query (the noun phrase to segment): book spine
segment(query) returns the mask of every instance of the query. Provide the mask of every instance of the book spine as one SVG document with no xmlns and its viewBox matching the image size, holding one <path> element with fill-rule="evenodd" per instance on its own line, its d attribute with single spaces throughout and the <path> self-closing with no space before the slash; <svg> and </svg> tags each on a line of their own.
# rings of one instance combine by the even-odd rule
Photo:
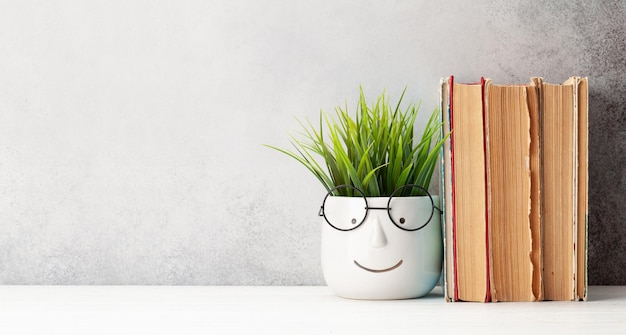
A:
<svg viewBox="0 0 626 335">
<path fill-rule="evenodd" d="M 578 169 L 579 179 L 579 211 L 578 242 L 577 246 L 578 250 L 578 271 L 577 275 L 578 281 L 578 300 L 587 301 L 587 291 L 588 279 L 587 275 L 588 225 L 588 78 L 584 78 L 580 78 L 580 82 L 578 87 L 579 101 L 579 165 Z"/>
<path fill-rule="evenodd" d="M 452 132 L 450 137 L 451 171 L 451 181 L 452 179 L 451 188 L 452 201 L 451 205 L 452 211 L 452 238 L 454 281 L 454 301 L 459 301 L 458 286 L 458 269 L 456 241 L 456 212 L 455 189 L 454 154 L 455 139 L 454 130 L 454 106 L 453 102 L 454 90 L 454 76 L 449 76 L 449 90 L 450 128 Z"/>
<path fill-rule="evenodd" d="M 572 191 L 573 217 L 572 244 L 574 247 L 574 251 L 572 254 L 572 263 L 573 279 L 571 296 L 571 300 L 577 300 L 577 275 L 579 272 L 577 268 L 578 262 L 578 253 L 576 249 L 578 248 L 578 208 L 580 207 L 578 193 L 579 185 L 578 181 L 579 147 L 579 99 L 579 83 L 580 81 L 578 77 L 573 77 L 573 131 L 573 140 L 572 138 L 574 157 L 574 164 L 572 164 L 573 184 L 574 186 Z"/>
<path fill-rule="evenodd" d="M 485 219 L 486 232 L 485 237 L 486 249 L 487 251 L 485 255 L 486 259 L 486 291 L 485 302 L 489 302 L 491 299 L 490 276 L 490 264 L 489 249 L 490 251 L 489 242 L 489 220 L 488 205 L 485 208 Z M 485 78 L 481 76 L 480 82 L 481 88 L 482 110 L 483 132 L 483 152 L 487 153 L 487 139 L 485 111 Z M 488 179 L 487 170 L 485 169 L 483 177 L 484 178 L 485 192 L 485 203 L 489 205 L 489 192 L 487 188 Z M 486 154 L 484 157 L 484 166 L 487 167 L 489 163 Z"/>
<path fill-rule="evenodd" d="M 443 248 L 443 261 L 441 281 L 445 301 L 451 301 L 448 293 L 447 268 L 447 262 L 446 258 L 448 253 L 447 249 L 446 218 L 446 194 L 445 181 L 446 177 L 445 168 L 445 145 L 442 145 L 440 153 L 440 196 L 442 209 L 441 213 Z M 443 140 L 446 134 L 445 114 L 448 106 L 444 106 L 444 97 L 446 88 L 445 85 L 446 79 L 442 78 L 440 81 L 439 100 L 440 104 L 440 123 L 441 125 L 440 140 Z"/>
</svg>

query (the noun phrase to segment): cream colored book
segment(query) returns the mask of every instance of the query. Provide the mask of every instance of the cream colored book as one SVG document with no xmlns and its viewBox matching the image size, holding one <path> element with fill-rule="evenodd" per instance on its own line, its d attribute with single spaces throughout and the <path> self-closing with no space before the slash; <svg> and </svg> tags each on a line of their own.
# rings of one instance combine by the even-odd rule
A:
<svg viewBox="0 0 626 335">
<path fill-rule="evenodd" d="M 452 133 L 451 148 L 453 221 L 452 225 L 455 280 L 455 300 L 466 301 L 486 302 L 490 300 L 489 280 L 487 202 L 484 130 L 484 87 L 487 80 L 481 79 L 481 82 L 472 84 L 455 83 L 451 76 L 450 90 L 451 111 L 450 120 Z"/>
<path fill-rule="evenodd" d="M 542 83 L 542 94 L 540 102 L 541 124 L 541 153 L 542 195 L 543 258 L 544 300 L 577 300 L 577 292 L 578 254 L 575 249 L 579 239 L 578 222 L 579 186 L 578 182 L 579 132 L 579 117 L 578 113 L 579 81 L 578 77 L 573 77 L 561 84 Z M 581 274 L 586 271 L 580 269 Z"/>
<path fill-rule="evenodd" d="M 538 98 L 535 83 L 527 85 L 502 85 L 488 84 L 485 88 L 485 116 L 487 168 L 490 278 L 491 301 L 536 301 L 541 293 L 540 224 L 538 213 L 538 173 L 532 173 L 533 168 L 538 170 Z"/>
</svg>

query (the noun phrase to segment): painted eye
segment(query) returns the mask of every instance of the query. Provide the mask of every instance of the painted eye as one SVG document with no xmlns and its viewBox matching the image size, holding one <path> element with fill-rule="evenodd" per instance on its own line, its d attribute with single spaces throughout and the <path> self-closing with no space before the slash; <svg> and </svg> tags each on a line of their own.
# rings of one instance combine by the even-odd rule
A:
<svg viewBox="0 0 626 335">
<path fill-rule="evenodd" d="M 352 218 L 351 222 L 353 225 L 357 223 L 357 222 L 356 218 Z"/>
<path fill-rule="evenodd" d="M 405 217 L 404 219 L 403 217 L 399 219 L 399 221 L 402 225 L 403 224 L 406 222 Z"/>
</svg>

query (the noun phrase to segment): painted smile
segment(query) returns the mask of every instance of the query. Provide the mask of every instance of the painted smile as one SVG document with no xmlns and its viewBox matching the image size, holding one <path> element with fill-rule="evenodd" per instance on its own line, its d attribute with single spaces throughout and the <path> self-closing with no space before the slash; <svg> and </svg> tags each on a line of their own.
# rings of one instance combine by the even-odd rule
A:
<svg viewBox="0 0 626 335">
<path fill-rule="evenodd" d="M 395 269 L 399 267 L 403 262 L 403 260 L 401 260 L 395 265 L 389 268 L 377 270 L 378 269 L 372 269 L 365 267 L 360 264 L 355 260 L 354 259 L 354 264 L 358 267 L 364 270 L 375 273 L 380 273 L 390 271 Z"/>
</svg>

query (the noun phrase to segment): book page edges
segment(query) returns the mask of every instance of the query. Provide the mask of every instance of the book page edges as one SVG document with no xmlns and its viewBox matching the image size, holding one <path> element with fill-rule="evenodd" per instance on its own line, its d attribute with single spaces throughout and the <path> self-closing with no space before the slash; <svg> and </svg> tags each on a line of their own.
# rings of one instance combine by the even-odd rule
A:
<svg viewBox="0 0 626 335">
<path fill-rule="evenodd" d="M 536 113 L 537 109 L 536 104 L 537 95 L 533 84 L 517 85 L 494 85 L 490 84 L 485 87 L 486 102 L 485 107 L 485 120 L 486 154 L 488 163 L 486 167 L 488 176 L 487 180 L 488 198 L 488 216 L 490 240 L 489 256 L 491 289 L 491 301 L 536 301 L 539 295 L 533 287 L 533 279 L 540 268 L 536 260 L 538 253 L 533 253 L 533 233 L 535 229 L 531 216 L 532 200 L 531 202 L 533 180 L 531 173 L 531 144 L 536 145 L 535 141 L 531 141 L 531 118 L 536 121 L 536 116 L 531 116 L 531 110 Z M 527 240 L 519 246 L 526 246 L 519 249 L 518 260 L 527 259 L 522 264 L 528 268 L 520 273 L 528 275 L 522 283 L 512 279 L 510 282 L 496 277 L 496 266 L 507 267 L 503 263 L 502 255 L 503 249 L 498 252 L 499 261 L 496 265 L 496 251 L 492 246 L 498 245 L 496 239 L 504 236 L 497 237 L 494 230 L 494 197 L 500 197 L 495 193 L 497 185 L 493 184 L 493 177 L 495 172 L 502 177 L 502 171 L 498 172 L 492 171 L 492 161 L 502 159 L 494 156 L 491 150 L 493 146 L 500 147 L 497 142 L 492 142 L 492 137 L 498 135 L 497 131 L 492 133 L 490 127 L 495 126 L 507 119 L 512 122 L 512 118 L 492 113 L 511 113 L 508 109 L 501 110 L 496 106 L 490 106 L 492 94 L 505 94 L 513 89 L 518 94 L 522 105 L 518 106 L 525 117 L 520 116 L 523 123 L 519 125 L 524 127 L 519 134 L 526 148 L 521 151 L 522 156 L 518 156 L 520 170 L 519 181 L 527 192 L 525 218 L 521 220 L 527 222 L 519 228 L 527 230 Z M 501 93 L 493 93 L 496 88 Z M 517 108 L 512 105 L 504 108 Z M 501 225 L 498 232 L 503 233 Z M 512 285 L 517 288 L 513 289 L 507 285 Z M 537 149 L 534 154 L 539 154 Z M 525 287 L 520 286 L 523 282 Z M 501 289 L 503 293 L 499 295 Z"/>
</svg>

